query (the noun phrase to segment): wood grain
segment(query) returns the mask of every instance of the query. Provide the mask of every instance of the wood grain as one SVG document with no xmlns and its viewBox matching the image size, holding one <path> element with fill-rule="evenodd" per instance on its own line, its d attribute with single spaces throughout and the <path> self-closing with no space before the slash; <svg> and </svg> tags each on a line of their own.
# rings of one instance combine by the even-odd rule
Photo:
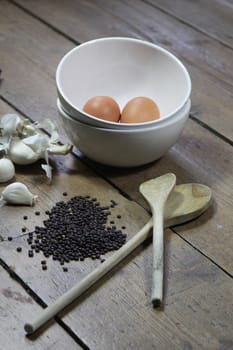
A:
<svg viewBox="0 0 233 350">
<path fill-rule="evenodd" d="M 233 48 L 232 25 L 233 11 L 232 2 L 228 1 L 214 0 L 189 1 L 181 0 L 176 1 L 162 0 L 149 0 L 149 3 L 153 4 L 153 6 L 158 7 L 173 16 L 175 16 L 189 25 L 192 25 L 198 31 L 202 31 L 206 34 L 218 40 Z"/>
</svg>

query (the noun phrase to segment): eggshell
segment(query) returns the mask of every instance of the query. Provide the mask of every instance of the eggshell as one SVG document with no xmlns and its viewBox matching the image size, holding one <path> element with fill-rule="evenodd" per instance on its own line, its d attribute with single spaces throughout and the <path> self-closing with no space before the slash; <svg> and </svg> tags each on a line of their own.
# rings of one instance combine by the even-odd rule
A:
<svg viewBox="0 0 233 350">
<path fill-rule="evenodd" d="M 131 99 L 125 106 L 122 111 L 121 118 L 120 122 L 125 123 L 138 123 L 150 121 L 155 120 L 160 118 L 160 113 L 159 109 L 157 105 L 152 99 L 145 97 L 136 97 L 132 99 Z"/>
<path fill-rule="evenodd" d="M 120 118 L 120 109 L 117 103 L 113 98 L 106 96 L 97 96 L 90 98 L 85 104 L 83 108 L 84 112 L 101 119 L 108 120 L 106 121 L 118 122 Z"/>
</svg>

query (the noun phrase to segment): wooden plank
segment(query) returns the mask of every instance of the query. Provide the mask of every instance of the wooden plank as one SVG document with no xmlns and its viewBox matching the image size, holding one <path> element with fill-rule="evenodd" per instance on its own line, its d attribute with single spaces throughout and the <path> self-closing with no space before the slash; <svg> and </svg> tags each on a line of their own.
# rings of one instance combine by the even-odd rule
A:
<svg viewBox="0 0 233 350">
<path fill-rule="evenodd" d="M 38 20 L 33 19 L 22 11 L 5 1 L 0 1 L 1 17 L 1 32 L 4 36 L 1 42 L 1 62 L 2 76 L 3 80 L 0 87 L 0 94 L 11 103 L 31 118 L 36 120 L 48 118 L 57 119 L 57 113 L 55 108 L 56 100 L 55 73 L 56 67 L 61 57 L 75 45 L 42 24 Z M 28 111 L 25 110 L 25 106 L 28 106 Z"/>
<path fill-rule="evenodd" d="M 161 9 L 173 16 L 175 16 L 186 23 L 191 25 L 200 32 L 200 30 L 216 39 L 233 48 L 232 26 L 233 12 L 232 2 L 229 1 L 215 0 L 188 1 L 182 0 L 171 1 L 167 0 L 149 0 L 148 2 Z"/>
<path fill-rule="evenodd" d="M 32 348 L 36 350 L 53 349 L 57 349 L 61 350 L 66 347 L 70 349 L 82 349 L 57 323 L 50 324 L 49 330 L 48 328 L 47 333 L 39 332 L 36 337 L 26 337 L 23 329 L 23 325 L 26 319 L 34 317 L 35 313 L 41 312 L 42 308 L 36 304 L 36 303 L 17 282 L 12 279 L 4 269 L 0 265 L 0 276 L 1 280 L 0 295 L 0 319 L 1 323 L 0 340 L 1 348 L 5 350 L 7 349 L 12 350 L 26 350 Z"/>
<path fill-rule="evenodd" d="M 168 49 L 182 59 L 190 72 L 193 86 L 192 99 L 192 113 L 199 119 L 232 141 L 232 125 L 230 112 L 233 106 L 232 91 L 230 86 L 232 82 L 232 51 L 188 26 L 152 7 L 137 1 L 133 3 L 112 2 L 103 0 L 93 3 L 86 1 L 73 2 L 69 4 L 59 0 L 48 3 L 20 0 L 16 2 L 39 16 L 53 26 L 75 40 L 81 42 L 98 37 L 120 35 L 137 37 L 152 41 Z M 18 18 L 16 8 L 4 8 L 9 23 L 11 17 Z M 12 90 L 7 87 L 1 92 L 11 100 Z M 54 53 L 55 34 L 51 34 L 54 40 L 50 44 L 52 48 L 50 54 Z M 8 61 L 9 50 L 5 50 L 6 62 Z M 20 43 L 20 34 L 15 33 L 19 37 L 15 44 Z M 175 30 L 177 41 L 171 35 Z M 46 106 L 51 114 L 51 106 Z M 56 44 L 61 49 L 62 43 Z M 33 102 L 38 103 L 34 97 Z M 46 95 L 44 101 L 48 101 Z M 16 15 L 12 14 L 16 11 Z"/>
</svg>

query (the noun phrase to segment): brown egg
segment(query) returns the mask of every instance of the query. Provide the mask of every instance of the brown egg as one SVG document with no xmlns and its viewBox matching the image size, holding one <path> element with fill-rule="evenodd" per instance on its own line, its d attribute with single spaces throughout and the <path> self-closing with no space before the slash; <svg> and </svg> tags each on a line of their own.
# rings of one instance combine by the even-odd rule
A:
<svg viewBox="0 0 233 350">
<path fill-rule="evenodd" d="M 152 99 L 145 97 L 135 97 L 128 102 L 123 109 L 120 122 L 125 123 L 137 123 L 146 122 L 158 119 L 160 118 L 160 113 L 159 109 L 157 105 Z"/>
<path fill-rule="evenodd" d="M 83 111 L 89 114 L 98 118 L 113 122 L 118 122 L 120 118 L 120 109 L 117 103 L 113 98 L 106 96 L 97 96 L 90 98 L 86 103 L 83 108 Z"/>
</svg>

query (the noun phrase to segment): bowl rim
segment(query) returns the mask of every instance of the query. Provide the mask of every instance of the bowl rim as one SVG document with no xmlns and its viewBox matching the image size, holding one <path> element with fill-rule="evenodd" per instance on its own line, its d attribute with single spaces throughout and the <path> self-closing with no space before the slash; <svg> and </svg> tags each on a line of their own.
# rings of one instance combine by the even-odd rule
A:
<svg viewBox="0 0 233 350">
<path fill-rule="evenodd" d="M 185 104 L 190 97 L 192 88 L 192 84 L 190 76 L 188 71 L 184 64 L 172 53 L 166 49 L 158 45 L 148 41 L 141 39 L 130 37 L 122 37 L 118 36 L 114 37 L 106 37 L 93 39 L 80 44 L 67 52 L 62 58 L 58 64 L 55 76 L 57 91 L 63 106 L 63 102 L 68 105 L 70 110 L 75 113 L 80 113 L 88 117 L 90 120 L 102 122 L 103 126 L 106 125 L 119 125 L 119 128 L 128 126 L 129 124 L 132 126 L 137 127 L 139 123 L 120 123 L 108 121 L 95 117 L 85 112 L 79 108 L 69 101 L 63 90 L 61 86 L 60 79 L 61 70 L 63 65 L 69 56 L 70 56 L 81 48 L 85 46 L 91 45 L 97 42 L 106 41 L 123 41 L 132 42 L 150 47 L 164 53 L 165 54 L 173 59 L 181 68 L 186 78 L 187 84 L 188 85 L 187 92 L 184 98 L 182 103 L 172 112 L 166 115 L 161 118 L 151 121 L 140 123 L 141 125 L 148 126 L 152 124 L 159 124 L 161 121 L 169 119 L 181 109 L 182 109 Z M 75 115 L 71 116 L 77 120 L 79 118 Z"/>
<path fill-rule="evenodd" d="M 159 129 L 164 129 L 162 128 L 167 127 L 183 119 L 187 119 L 188 118 L 191 107 L 191 98 L 190 100 L 189 98 L 184 107 L 184 110 L 181 116 L 178 114 L 175 118 L 168 120 L 165 121 L 164 124 L 156 125 L 134 129 L 116 129 L 104 128 L 88 124 L 80 121 L 67 114 L 61 106 L 59 99 L 57 99 L 57 108 L 59 113 L 62 114 L 63 118 L 69 119 L 74 122 L 85 126 L 93 130 L 116 133 L 138 133 L 152 131 Z"/>
</svg>

